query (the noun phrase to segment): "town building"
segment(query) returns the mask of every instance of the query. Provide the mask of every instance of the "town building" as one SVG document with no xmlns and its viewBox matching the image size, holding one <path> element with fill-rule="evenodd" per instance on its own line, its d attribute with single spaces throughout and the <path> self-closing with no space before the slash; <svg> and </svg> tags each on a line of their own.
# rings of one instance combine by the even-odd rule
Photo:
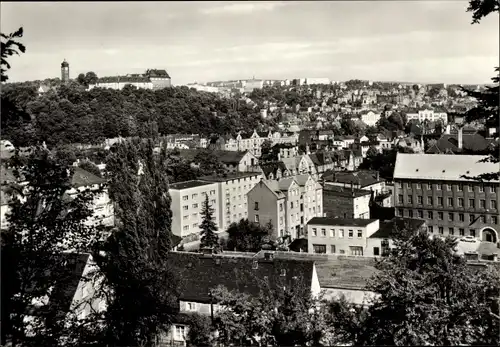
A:
<svg viewBox="0 0 500 347">
<path fill-rule="evenodd" d="M 310 78 L 305 78 L 305 84 L 310 85 L 327 85 L 331 83 L 329 78 L 323 77 L 319 77 L 313 78 L 315 77 L 308 77 Z"/>
<path fill-rule="evenodd" d="M 210 205 L 214 210 L 214 221 L 219 229 L 219 232 L 223 231 L 220 227 L 221 220 L 220 219 L 221 214 L 220 211 L 221 204 L 218 183 L 197 180 L 188 181 L 171 184 L 169 188 L 169 193 L 171 197 L 172 223 L 172 233 L 182 238 L 194 234 L 199 235 L 201 230 L 199 226 L 202 220 L 202 207 L 206 196 L 208 196 Z"/>
<path fill-rule="evenodd" d="M 263 226 L 270 222 L 273 227 L 274 237 L 280 237 L 289 236 L 292 240 L 297 238 L 304 234 L 305 230 L 305 226 L 310 219 L 314 217 L 323 215 L 323 203 L 322 186 L 309 175 L 295 175 L 297 176 L 283 178 L 279 180 L 261 180 L 248 194 L 248 219 L 252 222 L 256 222 Z"/>
<path fill-rule="evenodd" d="M 169 87 L 171 87 L 171 78 L 165 69 L 148 69 L 144 75 L 146 77 L 151 81 L 154 90 L 161 89 Z"/>
<path fill-rule="evenodd" d="M 224 167 L 227 172 L 251 172 L 260 171 L 259 160 L 251 152 L 247 151 L 226 151 L 216 150 L 212 152 L 217 159 L 222 163 Z"/>
<path fill-rule="evenodd" d="M 375 219 L 350 219 L 322 217 L 315 217 L 310 220 L 307 225 L 308 253 L 323 253 L 358 256 L 363 256 L 367 245 L 367 239 L 379 229 L 379 220 Z"/>
<path fill-rule="evenodd" d="M 468 130 L 461 127 L 455 132 L 444 133 L 436 142 L 436 143 L 427 150 L 426 153 L 433 154 L 460 154 L 466 152 L 471 153 L 479 153 L 484 152 L 493 147 L 495 143 L 493 140 L 490 140 L 477 133 L 477 130 L 473 129 Z"/>
<path fill-rule="evenodd" d="M 122 90 L 125 86 L 130 85 L 140 89 L 150 89 L 152 90 L 154 86 L 152 82 L 148 77 L 140 76 L 112 76 L 110 77 L 103 77 L 98 79 L 96 84 L 89 84 L 89 90 L 96 88 L 104 88 L 118 90 Z"/>
<path fill-rule="evenodd" d="M 375 126 L 378 121 L 380 120 L 381 116 L 381 114 L 380 113 L 376 113 L 372 111 L 361 112 L 360 118 L 362 122 L 369 126 Z"/>
<path fill-rule="evenodd" d="M 64 83 L 68 83 L 70 79 L 70 72 L 69 63 L 68 63 L 65 58 L 61 64 L 61 81 Z"/>
<path fill-rule="evenodd" d="M 371 197 L 371 192 L 366 190 L 359 189 L 355 189 L 353 185 L 346 187 L 325 184 L 323 188 L 323 204 L 325 216 L 337 218 L 351 218 L 358 219 L 356 218 L 368 219 L 370 216 L 370 212 L 369 205 Z"/>
<path fill-rule="evenodd" d="M 420 121 L 421 122 L 426 121 L 424 120 L 435 122 L 439 120 L 441 120 L 445 126 L 448 122 L 447 112 L 437 112 L 432 109 L 424 109 L 422 110 L 418 110 L 418 112 L 416 113 L 408 113 L 406 114 L 407 118 L 407 121 L 416 120 Z"/>
<path fill-rule="evenodd" d="M 251 93 L 253 90 L 258 89 L 262 89 L 264 85 L 264 81 L 259 79 L 250 79 L 252 80 L 247 80 L 246 83 L 243 88 L 245 93 Z"/>
<path fill-rule="evenodd" d="M 481 174 L 498 172 L 498 163 L 480 162 L 485 157 L 476 155 L 409 154 L 397 153 L 394 174 L 394 192 L 396 215 L 402 217 L 425 219 L 430 233 L 455 236 L 471 236 L 483 241 L 497 243 L 500 229 L 498 208 L 500 192 L 500 185 L 498 180 L 486 181 L 482 182 L 465 177 L 476 177 Z"/>
<path fill-rule="evenodd" d="M 357 170 L 359 171 L 330 171 L 322 177 L 325 185 L 332 185 L 347 188 L 352 185 L 356 189 L 366 190 L 372 192 L 376 196 L 387 193 L 386 184 L 386 180 L 380 177 L 379 171 Z"/>
<path fill-rule="evenodd" d="M 182 252 L 171 252 L 168 259 L 182 280 L 179 290 L 179 314 L 174 321 L 167 334 L 162 337 L 160 343 L 182 346 L 186 345 L 186 339 L 189 329 L 189 324 L 186 319 L 183 319 L 186 314 L 196 313 L 212 317 L 223 308 L 215 299 L 211 293 L 219 286 L 223 286 L 230 290 L 256 297 L 267 287 L 272 290 L 278 289 L 282 290 L 294 286 L 303 285 L 310 290 L 313 297 L 318 297 L 321 289 L 314 261 L 305 259 L 274 259 L 274 253 L 268 251 L 261 257 L 253 257 L 254 254 L 237 253 L 231 254 L 206 254 Z"/>
<path fill-rule="evenodd" d="M 200 180 L 215 183 L 217 187 L 219 199 L 218 213 L 219 227 L 223 230 L 227 230 L 230 224 L 239 222 L 242 219 L 246 219 L 248 214 L 247 201 L 247 194 L 256 184 L 260 182 L 262 175 L 261 173 L 243 172 L 237 172 L 235 173 L 231 173 L 221 176 L 205 176 L 200 178 Z"/>
</svg>

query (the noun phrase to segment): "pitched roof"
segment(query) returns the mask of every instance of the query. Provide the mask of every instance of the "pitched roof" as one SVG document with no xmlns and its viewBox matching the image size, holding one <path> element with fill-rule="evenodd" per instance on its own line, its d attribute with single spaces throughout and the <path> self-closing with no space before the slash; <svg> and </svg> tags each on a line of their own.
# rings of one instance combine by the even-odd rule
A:
<svg viewBox="0 0 500 347">
<path fill-rule="evenodd" d="M 233 151 L 219 150 L 215 150 L 212 152 L 219 160 L 219 161 L 225 164 L 239 164 L 242 159 L 247 153 L 247 151 Z"/>
<path fill-rule="evenodd" d="M 352 189 L 349 187 L 344 187 L 333 185 L 325 184 L 323 187 L 323 194 L 325 195 L 329 195 L 341 197 L 354 197 L 359 197 L 369 195 L 371 194 L 371 192 L 367 190 L 357 189 L 356 188 Z"/>
<path fill-rule="evenodd" d="M 150 77 L 157 77 L 166 78 L 170 78 L 170 77 L 166 70 L 162 69 L 150 69 L 146 71 L 146 74 Z"/>
<path fill-rule="evenodd" d="M 230 181 L 235 179 L 239 179 L 243 178 L 257 176 L 262 174 L 259 172 L 233 172 L 231 173 L 226 173 L 221 176 L 211 175 L 213 176 L 203 176 L 199 178 L 199 180 L 211 182 L 223 182 Z"/>
<path fill-rule="evenodd" d="M 454 153 L 458 153 L 462 151 L 458 147 L 458 134 L 444 134 L 437 140 L 436 144 L 427 151 L 427 153 L 433 154 L 450 152 Z M 463 149 L 477 152 L 486 150 L 492 143 L 479 134 L 465 134 L 465 132 L 462 136 L 463 145 Z"/>
<path fill-rule="evenodd" d="M 474 177 L 486 173 L 499 172 L 498 164 L 489 162 L 483 163 L 479 161 L 487 157 L 480 155 L 457 155 L 435 154 L 417 154 L 397 153 L 394 174 L 395 179 L 445 180 L 456 181 L 474 181 L 460 177 L 463 175 Z"/>
<path fill-rule="evenodd" d="M 212 184 L 214 182 L 209 182 L 198 180 L 189 180 L 191 181 L 187 181 L 175 183 L 170 185 L 169 187 L 170 189 L 179 190 L 186 189 L 203 186 Z"/>
<path fill-rule="evenodd" d="M 267 281 L 272 288 L 281 285 L 280 280 L 284 281 L 286 285 L 294 285 L 295 281 L 294 277 L 302 281 L 306 286 L 311 287 L 314 265 L 314 261 L 308 260 L 282 259 L 266 260 L 261 258 L 237 257 L 223 255 L 203 255 L 198 253 L 178 252 L 170 252 L 169 257 L 171 263 L 181 277 L 180 299 L 183 300 L 209 303 L 211 299 L 209 295 L 210 290 L 221 284 L 229 289 L 252 295 L 258 295 L 262 288 L 261 281 Z M 258 268 L 253 268 L 256 263 Z M 284 276 L 280 276 L 284 270 Z"/>
<path fill-rule="evenodd" d="M 306 224 L 317 225 L 326 225 L 347 226 L 351 226 L 364 227 L 378 220 L 376 219 L 370 219 L 352 218 L 348 219 L 344 218 L 320 217 L 314 217 Z"/>
<path fill-rule="evenodd" d="M 410 230 L 415 231 L 422 227 L 425 223 L 426 220 L 406 218 L 396 217 L 389 221 L 384 221 L 380 222 L 380 226 L 378 231 L 371 235 L 370 238 L 391 238 L 395 230 L 401 230 L 404 228 L 410 228 Z"/>
<path fill-rule="evenodd" d="M 350 184 L 352 183 L 360 186 L 361 187 L 366 187 L 380 182 L 384 182 L 386 180 L 382 178 L 377 178 L 377 172 L 362 170 L 358 171 L 345 171 L 331 172 L 327 174 L 323 175 L 323 179 L 328 182 L 342 183 L 346 184 Z"/>
<path fill-rule="evenodd" d="M 267 178 L 271 173 L 275 176 L 278 169 L 282 171 L 288 170 L 287 169 L 285 165 L 282 161 L 278 161 L 276 162 L 260 163 L 260 166 L 266 177 Z"/>
<path fill-rule="evenodd" d="M 97 184 L 102 184 L 106 182 L 106 180 L 95 175 L 79 167 L 74 167 L 74 171 L 71 182 L 72 186 L 75 187 L 89 186 Z"/>
</svg>

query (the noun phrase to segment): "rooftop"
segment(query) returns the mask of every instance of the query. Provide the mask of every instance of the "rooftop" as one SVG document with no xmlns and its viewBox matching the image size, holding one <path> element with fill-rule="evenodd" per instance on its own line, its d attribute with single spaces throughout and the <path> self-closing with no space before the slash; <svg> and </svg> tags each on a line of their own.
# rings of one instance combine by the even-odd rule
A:
<svg viewBox="0 0 500 347">
<path fill-rule="evenodd" d="M 89 186 L 97 184 L 102 184 L 106 182 L 106 180 L 95 175 L 79 167 L 74 167 L 74 172 L 73 174 L 71 183 L 73 187 L 78 187 Z"/>
<path fill-rule="evenodd" d="M 186 189 L 203 186 L 212 184 L 212 182 L 208 182 L 199 180 L 192 180 L 188 181 L 171 184 L 169 187 L 170 189 L 179 190 Z"/>
<path fill-rule="evenodd" d="M 337 172 L 331 172 L 327 175 L 322 175 L 326 182 L 327 181 L 338 183 L 353 184 L 359 185 L 360 187 L 364 187 L 372 185 L 380 182 L 384 182 L 385 180 L 377 175 L 377 172 L 371 171 L 341 171 Z"/>
<path fill-rule="evenodd" d="M 262 174 L 258 172 L 235 172 L 231 173 L 228 173 L 221 176 L 205 176 L 198 178 L 203 181 L 216 182 L 222 182 L 243 178 L 257 176 Z"/>
<path fill-rule="evenodd" d="M 378 220 L 376 219 L 366 219 L 356 218 L 346 219 L 342 218 L 322 217 L 314 217 L 306 224 L 311 225 L 324 225 L 347 226 L 351 226 L 364 227 Z"/>
<path fill-rule="evenodd" d="M 371 194 L 371 192 L 367 190 L 356 189 L 352 189 L 349 187 L 343 187 L 329 184 L 325 184 L 323 187 L 323 191 L 324 195 L 333 195 L 341 197 L 359 197 L 369 195 Z"/>
<path fill-rule="evenodd" d="M 480 155 L 457 155 L 435 154 L 414 154 L 398 153 L 396 159 L 394 174 L 394 179 L 408 179 L 431 180 L 454 181 L 474 181 L 460 177 L 465 175 L 474 177 L 486 173 L 498 172 L 499 168 L 497 163 L 488 162 L 484 163 L 479 161 L 487 157 Z"/>
</svg>

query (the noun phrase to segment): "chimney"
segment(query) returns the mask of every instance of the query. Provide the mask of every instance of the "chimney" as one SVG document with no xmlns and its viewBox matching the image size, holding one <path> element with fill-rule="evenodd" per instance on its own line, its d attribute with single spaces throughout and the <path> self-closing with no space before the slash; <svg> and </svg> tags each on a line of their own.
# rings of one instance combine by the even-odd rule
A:
<svg viewBox="0 0 500 347">
<path fill-rule="evenodd" d="M 463 148 L 463 129 L 461 126 L 458 131 L 458 148 L 461 149 Z"/>
</svg>

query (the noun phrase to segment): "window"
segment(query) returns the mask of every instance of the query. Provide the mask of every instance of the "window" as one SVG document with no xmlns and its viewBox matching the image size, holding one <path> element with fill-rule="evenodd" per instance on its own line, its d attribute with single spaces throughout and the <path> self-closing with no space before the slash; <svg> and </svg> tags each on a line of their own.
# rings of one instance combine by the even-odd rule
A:
<svg viewBox="0 0 500 347">
<path fill-rule="evenodd" d="M 413 218 L 413 211 L 411 210 L 409 210 L 408 213 L 409 218 Z"/>
<path fill-rule="evenodd" d="M 189 217 L 189 215 L 184 215 L 183 218 L 183 220 L 187 220 Z"/>
<path fill-rule="evenodd" d="M 334 254 L 336 253 L 336 246 L 335 245 L 331 245 L 331 253 Z"/>
<path fill-rule="evenodd" d="M 481 185 L 479 187 L 479 192 L 484 193 L 484 187 L 485 186 Z"/>
<path fill-rule="evenodd" d="M 438 190 L 442 190 L 442 185 L 443 184 L 439 183 L 437 184 L 436 185 L 436 189 Z"/>
<path fill-rule="evenodd" d="M 475 208 L 475 200 L 473 199 L 469 199 L 469 207 L 471 208 Z"/>
<path fill-rule="evenodd" d="M 194 208 L 198 208 L 198 204 L 196 203 L 191 206 Z"/>
<path fill-rule="evenodd" d="M 189 230 L 189 225 L 185 225 L 184 227 L 183 225 L 183 230 L 185 231 Z"/>
<path fill-rule="evenodd" d="M 259 215 L 255 215 L 255 222 L 257 222 L 258 224 L 259 220 Z"/>
<path fill-rule="evenodd" d="M 398 197 L 398 202 L 401 204 L 403 204 L 404 200 L 403 202 L 403 194 L 399 194 Z"/>
<path fill-rule="evenodd" d="M 211 202 L 210 203 L 213 205 L 215 205 L 216 201 L 217 200 L 213 199 L 209 201 Z"/>
<path fill-rule="evenodd" d="M 429 233 L 433 233 L 433 226 L 428 226 L 428 231 Z"/>
<path fill-rule="evenodd" d="M 339 254 L 345 254 L 345 250 L 339 250 Z"/>
<path fill-rule="evenodd" d="M 449 221 L 453 221 L 454 219 L 454 214 L 452 213 L 448 213 L 448 219 Z"/>
<path fill-rule="evenodd" d="M 373 251 L 374 256 L 379 256 L 380 254 L 380 249 L 379 247 L 375 247 L 374 246 Z"/>
<path fill-rule="evenodd" d="M 496 210 L 497 208 L 497 201 L 495 200 L 491 200 L 490 204 L 491 206 L 491 208 Z"/>
<path fill-rule="evenodd" d="M 349 238 L 353 238 L 353 230 L 349 230 L 348 232 L 348 236 Z"/>
<path fill-rule="evenodd" d="M 464 207 L 464 199 L 462 198 L 458 198 L 458 206 L 460 207 Z"/>
<path fill-rule="evenodd" d="M 426 185 L 427 190 L 431 190 L 431 185 L 432 184 L 428 183 Z"/>
<path fill-rule="evenodd" d="M 282 225 L 284 222 L 284 218 L 281 216 L 279 220 L 279 224 Z"/>
<path fill-rule="evenodd" d="M 350 254 L 354 256 L 362 256 L 363 254 L 363 247 L 357 246 L 350 246 Z"/>
<path fill-rule="evenodd" d="M 459 220 L 460 222 L 464 222 L 464 215 L 465 214 L 461 213 L 459 215 Z"/>
<path fill-rule="evenodd" d="M 339 238 L 343 238 L 344 236 L 344 229 L 340 229 L 339 232 Z"/>
<path fill-rule="evenodd" d="M 316 228 L 312 228 L 312 236 L 317 236 L 317 229 Z"/>
<path fill-rule="evenodd" d="M 412 195 L 408 195 L 408 203 L 411 204 L 413 203 Z"/>
<path fill-rule="evenodd" d="M 459 228 L 459 235 L 461 236 L 465 236 L 465 229 L 461 228 Z"/>
<path fill-rule="evenodd" d="M 482 199 L 480 201 L 480 207 L 481 209 L 485 209 L 486 207 L 486 200 Z"/>
<path fill-rule="evenodd" d="M 496 216 L 492 216 L 492 218 L 491 216 L 492 224 L 498 224 L 498 217 Z"/>
<path fill-rule="evenodd" d="M 314 244 L 313 245 L 313 249 L 314 253 L 318 253 L 325 254 L 326 252 L 326 245 Z"/>
<path fill-rule="evenodd" d="M 494 186 L 490 186 L 490 193 L 494 193 L 495 191 L 495 187 Z"/>
<path fill-rule="evenodd" d="M 438 202 L 438 206 L 443 206 L 443 197 L 439 197 L 437 198 Z"/>
<path fill-rule="evenodd" d="M 473 223 L 472 222 L 476 219 L 475 218 L 474 214 L 470 214 L 469 217 L 469 222 Z"/>
<path fill-rule="evenodd" d="M 358 230 L 357 232 L 357 236 L 358 238 L 362 238 L 363 235 L 362 230 Z"/>
<path fill-rule="evenodd" d="M 439 230 L 439 234 L 443 234 L 444 232 L 444 228 L 443 227 L 439 227 L 438 230 Z"/>
<path fill-rule="evenodd" d="M 481 223 L 486 223 L 486 216 L 485 215 L 481 215 L 480 217 Z"/>
<path fill-rule="evenodd" d="M 448 206 L 453 206 L 453 198 L 452 197 L 449 197 L 447 198 Z"/>
<path fill-rule="evenodd" d="M 254 204 L 254 210 L 259 210 L 259 204 L 260 203 L 256 202 Z"/>
<path fill-rule="evenodd" d="M 463 184 L 458 184 L 457 186 L 457 190 L 460 192 L 464 191 L 463 190 Z"/>
<path fill-rule="evenodd" d="M 330 237 L 333 237 L 331 238 L 335 237 L 335 229 L 330 229 Z"/>
<path fill-rule="evenodd" d="M 416 184 L 416 189 L 421 189 L 421 184 L 419 183 Z"/>
<path fill-rule="evenodd" d="M 447 191 L 451 191 L 452 190 L 452 186 L 450 184 L 446 184 Z"/>
<path fill-rule="evenodd" d="M 186 306 L 187 311 L 196 311 L 196 303 L 189 303 L 191 302 L 187 303 L 187 308 Z"/>
<path fill-rule="evenodd" d="M 422 210 L 418 210 L 417 212 L 418 218 L 423 218 L 423 211 Z"/>
<path fill-rule="evenodd" d="M 473 190 L 473 189 L 472 185 L 467 185 L 468 192 L 472 192 Z"/>
<path fill-rule="evenodd" d="M 427 213 L 428 219 L 433 219 L 433 212 L 432 211 L 428 211 Z"/>
<path fill-rule="evenodd" d="M 188 195 L 184 195 L 186 196 L 183 196 L 183 201 L 187 201 L 188 199 Z"/>
<path fill-rule="evenodd" d="M 185 339 L 185 326 L 183 326 L 175 325 L 174 336 L 174 340 L 179 341 L 184 341 Z"/>
<path fill-rule="evenodd" d="M 281 202 L 279 205 L 279 211 L 282 212 L 283 212 L 283 205 Z"/>
<path fill-rule="evenodd" d="M 398 216 L 403 217 L 403 209 L 398 209 Z"/>
<path fill-rule="evenodd" d="M 475 229 L 470 229 L 470 236 L 475 237 L 476 237 L 476 234 Z"/>
<path fill-rule="evenodd" d="M 443 220 L 443 212 L 438 212 L 438 220 Z"/>
<path fill-rule="evenodd" d="M 420 205 L 424 204 L 423 203 L 423 196 L 419 196 L 421 195 L 417 196 L 417 203 Z"/>
<path fill-rule="evenodd" d="M 326 229 L 322 228 L 321 231 L 321 235 L 322 237 L 326 237 Z"/>
<path fill-rule="evenodd" d="M 454 228 L 453 227 L 449 227 L 448 230 L 448 234 L 450 235 L 454 235 Z"/>
<path fill-rule="evenodd" d="M 290 205 L 293 210 L 294 206 L 293 202 L 290 202 Z"/>
<path fill-rule="evenodd" d="M 189 206 L 188 208 L 188 205 L 184 205 L 183 208 L 183 210 L 188 210 Z"/>
<path fill-rule="evenodd" d="M 402 182 L 398 182 L 397 184 L 399 189 L 400 187 L 402 190 L 403 186 Z"/>
<path fill-rule="evenodd" d="M 428 196 L 427 199 L 427 204 L 429 205 L 433 205 L 433 200 L 432 196 Z"/>
</svg>

